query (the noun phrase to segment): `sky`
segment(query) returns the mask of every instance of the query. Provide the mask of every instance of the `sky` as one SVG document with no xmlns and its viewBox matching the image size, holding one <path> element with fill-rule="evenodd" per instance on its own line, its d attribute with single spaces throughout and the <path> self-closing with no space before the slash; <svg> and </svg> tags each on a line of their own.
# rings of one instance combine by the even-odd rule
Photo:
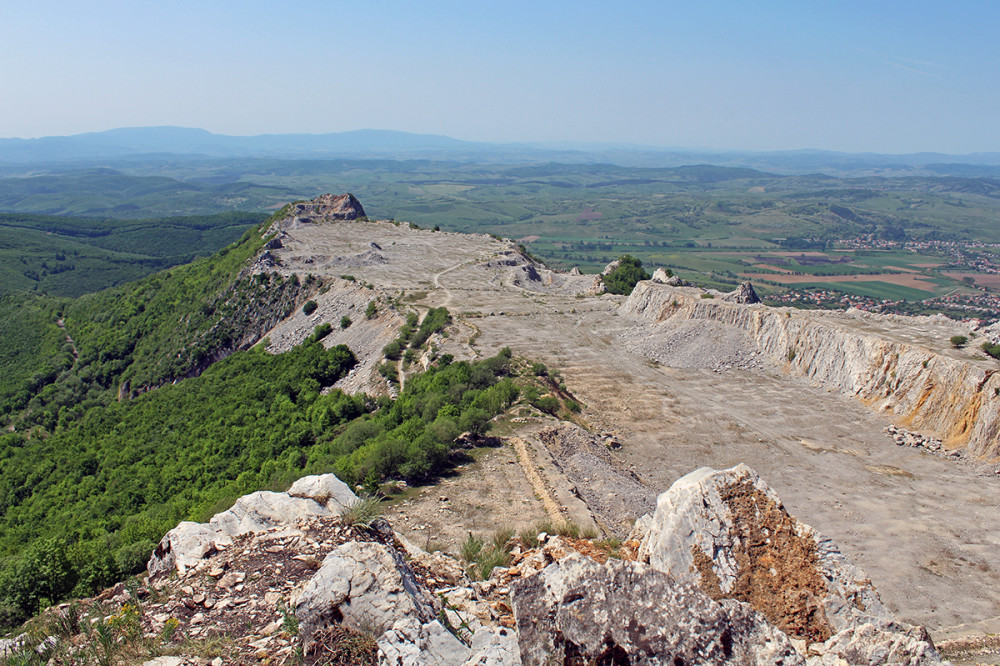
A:
<svg viewBox="0 0 1000 666">
<path fill-rule="evenodd" d="M 1000 150 L 1000 1 L 863 0 L 591 2 L 587 0 L 421 1 L 380 0 L 267 2 L 254 0 L 34 2 L 0 1 L 0 137 L 31 137 L 74 134 L 122 127 L 170 125 L 201 128 L 221 134 L 321 133 L 363 129 L 388 129 L 491 142 L 593 142 L 726 150 L 826 149 L 853 152 L 905 153 L 931 151 L 959 154 Z"/>
</svg>

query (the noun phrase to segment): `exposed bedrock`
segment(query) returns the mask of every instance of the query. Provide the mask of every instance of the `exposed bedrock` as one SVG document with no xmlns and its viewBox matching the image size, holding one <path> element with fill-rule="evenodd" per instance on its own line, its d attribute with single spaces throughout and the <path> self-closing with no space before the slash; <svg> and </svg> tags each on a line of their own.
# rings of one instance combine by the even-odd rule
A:
<svg viewBox="0 0 1000 666">
<path fill-rule="evenodd" d="M 864 313 L 827 313 L 731 303 L 714 298 L 702 298 L 703 291 L 646 281 L 640 282 L 622 307 L 622 312 L 655 323 L 700 320 L 718 322 L 744 330 L 767 356 L 790 371 L 857 397 L 873 409 L 893 414 L 895 423 L 916 430 L 932 431 L 942 439 L 947 448 L 967 447 L 971 454 L 992 460 L 1000 456 L 1000 376 L 984 362 L 953 357 L 915 342 L 907 342 L 904 327 L 891 338 L 872 331 L 891 319 Z"/>
</svg>

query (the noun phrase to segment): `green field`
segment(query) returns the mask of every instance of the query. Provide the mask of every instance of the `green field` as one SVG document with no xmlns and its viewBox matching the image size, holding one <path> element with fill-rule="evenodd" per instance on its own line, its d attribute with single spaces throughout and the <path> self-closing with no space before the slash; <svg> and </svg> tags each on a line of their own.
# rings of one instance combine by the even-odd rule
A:
<svg viewBox="0 0 1000 666">
<path fill-rule="evenodd" d="M 1000 241 L 1000 182 L 985 178 L 783 176 L 742 168 L 696 166 L 673 168 L 637 168 L 598 164 L 487 165 L 423 160 L 301 160 L 235 159 L 121 164 L 115 169 L 90 169 L 0 178 L 0 210 L 99 215 L 103 219 L 208 213 L 235 209 L 268 210 L 288 200 L 312 197 L 323 192 L 354 192 L 371 217 L 396 219 L 448 230 L 494 234 L 521 240 L 529 251 L 553 266 L 595 272 L 622 254 L 632 254 L 651 267 L 664 265 L 705 286 L 730 287 L 748 273 L 759 272 L 757 256 L 783 251 L 827 251 L 832 260 L 847 256 L 850 262 L 816 264 L 790 259 L 782 269 L 819 276 L 896 272 L 918 263 L 942 263 L 942 256 L 836 251 L 833 240 L 866 236 L 876 240 Z M 47 267 L 17 266 L 12 257 L 3 261 L 10 288 L 61 291 L 108 282 L 100 266 L 115 265 L 121 280 L 136 276 L 152 267 L 139 229 L 134 244 L 123 231 L 115 244 L 95 244 L 106 252 L 90 262 L 76 260 L 77 270 L 88 265 L 94 276 L 80 282 L 58 277 L 66 264 L 44 258 Z M 853 282 L 850 290 L 881 298 L 887 287 Z M 24 234 L 22 241 L 41 259 L 43 240 Z M 947 280 L 926 293 L 943 293 L 959 283 Z M 916 267 L 918 271 L 939 278 L 932 268 Z M 889 289 L 915 297 L 920 290 L 905 290 Z"/>
</svg>

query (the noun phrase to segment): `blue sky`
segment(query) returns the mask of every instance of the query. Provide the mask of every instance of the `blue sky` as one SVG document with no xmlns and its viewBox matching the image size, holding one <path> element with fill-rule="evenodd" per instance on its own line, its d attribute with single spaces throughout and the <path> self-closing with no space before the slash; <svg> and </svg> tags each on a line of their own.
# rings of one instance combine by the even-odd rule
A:
<svg viewBox="0 0 1000 666">
<path fill-rule="evenodd" d="M 620 142 L 676 147 L 763 150 L 813 148 L 861 152 L 1000 152 L 1000 2 L 845 1 L 841 2 L 568 2 L 310 1 L 46 2 L 0 2 L 0 137 L 26 137 L 69 134 L 128 126 L 179 125 L 228 134 L 327 132 L 372 128 L 447 135 L 467 140 Z"/>
</svg>

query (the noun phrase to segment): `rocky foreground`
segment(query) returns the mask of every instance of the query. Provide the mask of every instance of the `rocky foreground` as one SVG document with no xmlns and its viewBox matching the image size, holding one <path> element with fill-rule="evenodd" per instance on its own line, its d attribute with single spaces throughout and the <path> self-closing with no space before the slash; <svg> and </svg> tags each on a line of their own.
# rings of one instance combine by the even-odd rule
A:
<svg viewBox="0 0 1000 666">
<path fill-rule="evenodd" d="M 883 606 L 869 578 L 842 555 L 836 545 L 787 513 L 776 494 L 747 466 L 721 471 L 703 468 L 683 477 L 659 497 L 655 513 L 642 517 L 625 543 L 538 534 L 530 543 L 515 543 L 505 566 L 496 567 L 486 580 L 471 581 L 469 568 L 446 554 L 425 552 L 396 534 L 385 520 L 365 516 L 366 503 L 332 475 L 305 477 L 284 493 L 258 492 L 246 496 L 205 524 L 183 523 L 166 535 L 153 554 L 141 584 L 116 586 L 95 599 L 50 610 L 36 635 L 25 634 L 1 646 L 9 654 L 34 648 L 55 664 L 81 663 L 96 655 L 101 663 L 145 663 L 150 665 L 286 663 L 419 665 L 678 664 L 832 665 L 837 664 L 934 664 L 943 662 L 924 629 L 896 621 Z"/>
</svg>

